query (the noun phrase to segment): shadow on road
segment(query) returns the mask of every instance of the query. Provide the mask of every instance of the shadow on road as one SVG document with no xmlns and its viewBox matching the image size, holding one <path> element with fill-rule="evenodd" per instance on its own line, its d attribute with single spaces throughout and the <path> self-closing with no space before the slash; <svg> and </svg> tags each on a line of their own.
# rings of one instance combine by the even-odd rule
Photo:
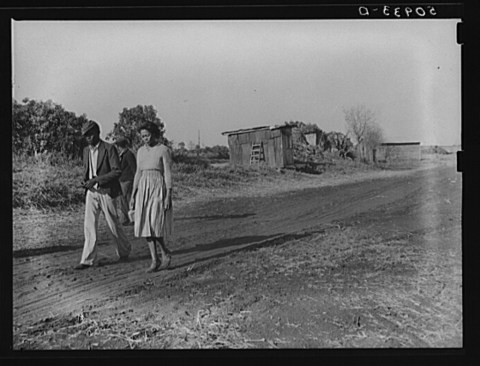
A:
<svg viewBox="0 0 480 366">
<path fill-rule="evenodd" d="M 183 261 L 169 268 L 172 269 L 188 266 L 194 263 L 198 263 L 215 258 L 219 258 L 227 256 L 234 252 L 253 250 L 263 247 L 270 246 L 279 245 L 289 241 L 297 240 L 306 237 L 310 236 L 314 233 L 321 232 L 324 230 L 318 230 L 316 231 L 309 231 L 298 233 L 283 233 L 267 236 L 246 236 L 228 239 L 220 240 L 210 244 L 198 245 L 193 248 L 179 250 L 172 252 L 173 258 L 178 255 L 195 252 L 203 252 L 214 251 L 211 255 L 206 254 L 184 262 Z M 230 249 L 222 251 L 214 250 L 221 248 L 226 248 L 231 247 Z"/>
<path fill-rule="evenodd" d="M 228 238 L 215 241 L 215 242 L 203 244 L 198 244 L 193 247 L 177 250 L 171 253 L 180 255 L 196 252 L 205 252 L 216 249 L 225 248 L 247 244 L 267 240 L 284 234 L 275 234 L 277 235 L 261 236 L 245 236 L 233 238 Z"/>
<path fill-rule="evenodd" d="M 84 244 L 82 240 L 78 245 L 65 245 L 45 247 L 43 248 L 23 249 L 15 250 L 12 254 L 13 258 L 18 258 L 36 256 L 46 254 L 76 250 L 82 250 Z M 108 241 L 102 241 L 96 245 L 99 246 L 109 245 L 111 243 Z"/>
<path fill-rule="evenodd" d="M 81 248 L 81 246 L 78 246 L 67 245 L 63 246 L 57 246 L 41 248 L 29 249 L 21 249 L 13 252 L 13 258 L 18 258 L 34 256 L 53 253 L 73 250 Z"/>
<path fill-rule="evenodd" d="M 255 215 L 255 213 L 244 213 L 246 214 L 232 215 L 220 215 L 200 216 L 191 216 L 179 217 L 175 217 L 174 221 L 181 220 L 190 220 L 194 219 L 199 220 L 210 220 L 229 219 L 233 219 L 250 217 Z"/>
</svg>

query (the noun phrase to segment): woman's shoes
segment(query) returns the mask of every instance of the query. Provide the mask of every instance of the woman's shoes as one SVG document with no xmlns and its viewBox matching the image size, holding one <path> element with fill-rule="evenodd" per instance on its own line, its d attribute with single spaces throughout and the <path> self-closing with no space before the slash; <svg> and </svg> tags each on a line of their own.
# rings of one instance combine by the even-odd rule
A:
<svg viewBox="0 0 480 366">
<path fill-rule="evenodd" d="M 171 255 L 167 253 L 162 259 L 162 263 L 161 264 L 160 269 L 165 269 L 169 268 L 169 267 L 171 260 Z"/>
<path fill-rule="evenodd" d="M 158 271 L 158 270 L 160 266 L 158 262 L 156 261 L 152 261 L 151 266 L 145 271 L 148 273 L 150 273 Z"/>
<path fill-rule="evenodd" d="M 171 260 L 171 255 L 167 253 L 162 259 L 161 264 L 157 261 L 152 261 L 151 265 L 150 266 L 146 271 L 148 273 L 156 272 L 156 271 L 165 269 L 169 268 Z"/>
</svg>

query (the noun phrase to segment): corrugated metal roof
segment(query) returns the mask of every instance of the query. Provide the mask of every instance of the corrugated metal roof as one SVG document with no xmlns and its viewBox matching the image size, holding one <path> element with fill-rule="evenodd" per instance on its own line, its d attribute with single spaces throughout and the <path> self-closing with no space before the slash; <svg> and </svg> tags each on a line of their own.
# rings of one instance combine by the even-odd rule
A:
<svg viewBox="0 0 480 366">
<path fill-rule="evenodd" d="M 254 127 L 245 129 L 241 129 L 230 131 L 228 131 L 222 132 L 222 135 L 226 135 L 237 134 L 252 132 L 261 130 L 265 130 L 267 129 L 272 130 L 286 128 L 290 128 L 293 126 L 283 125 L 276 125 L 272 126 L 266 126 Z"/>
</svg>

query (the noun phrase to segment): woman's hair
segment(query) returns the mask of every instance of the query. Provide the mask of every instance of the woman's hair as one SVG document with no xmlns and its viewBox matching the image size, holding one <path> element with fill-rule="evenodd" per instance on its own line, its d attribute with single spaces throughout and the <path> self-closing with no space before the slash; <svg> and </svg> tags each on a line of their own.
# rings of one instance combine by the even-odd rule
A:
<svg viewBox="0 0 480 366">
<path fill-rule="evenodd" d="M 143 123 L 138 129 L 138 133 L 139 132 L 142 130 L 146 130 L 150 132 L 155 138 L 160 138 L 161 136 L 161 132 L 159 128 L 155 123 L 151 122 L 145 122 L 147 123 Z"/>
</svg>

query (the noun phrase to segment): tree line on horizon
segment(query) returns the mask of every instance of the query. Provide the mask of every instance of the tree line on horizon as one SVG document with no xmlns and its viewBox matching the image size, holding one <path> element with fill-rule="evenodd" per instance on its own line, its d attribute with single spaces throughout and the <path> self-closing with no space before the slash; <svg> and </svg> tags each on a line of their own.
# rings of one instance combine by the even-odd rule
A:
<svg viewBox="0 0 480 366">
<path fill-rule="evenodd" d="M 78 116 L 73 112 L 68 111 L 62 106 L 50 100 L 46 101 L 39 101 L 26 98 L 19 102 L 13 99 L 12 112 L 12 148 L 14 153 L 18 154 L 35 155 L 47 152 L 56 152 L 61 153 L 70 158 L 81 158 L 85 142 L 81 134 L 81 128 L 84 123 L 89 120 L 86 114 Z M 129 139 L 132 148 L 135 152 L 142 144 L 137 128 L 146 122 L 155 123 L 159 128 L 165 144 L 173 148 L 173 142 L 165 137 L 165 125 L 152 105 L 138 105 L 131 108 L 124 108 L 119 114 L 118 121 L 114 123 L 113 129 L 106 134 L 106 139 L 114 142 L 117 137 L 125 137 Z M 363 150 L 372 149 L 383 141 L 382 130 L 376 122 L 374 113 L 364 105 L 344 109 L 347 133 L 341 141 L 346 141 L 351 135 L 357 146 L 362 146 Z M 177 155 L 188 155 L 194 153 L 198 156 L 215 156 L 221 159 L 228 159 L 228 147 L 218 145 L 211 147 L 190 146 L 187 150 L 185 142 L 179 142 L 176 151 Z M 323 132 L 316 124 L 297 121 L 290 121 L 285 124 L 294 124 L 305 134 L 313 132 Z"/>
<path fill-rule="evenodd" d="M 58 152 L 70 158 L 80 158 L 85 144 L 81 131 L 82 125 L 90 119 L 84 114 L 78 116 L 73 112 L 68 111 L 62 106 L 50 100 L 46 101 L 40 101 L 26 98 L 19 102 L 13 99 L 12 112 L 12 151 L 17 154 L 36 155 L 48 152 Z M 165 125 L 152 105 L 138 105 L 131 108 L 125 108 L 120 112 L 118 121 L 114 123 L 113 129 L 106 134 L 106 141 L 113 141 L 120 137 L 128 138 L 132 150 L 136 151 L 141 146 L 142 142 L 137 130 L 143 123 L 150 122 L 155 123 L 160 129 L 163 142 L 173 148 L 173 141 L 165 137 Z M 216 145 L 212 147 L 207 146 L 203 147 L 194 146 L 194 151 L 198 153 L 218 155 L 228 159 L 228 147 Z M 180 154 L 187 154 L 186 143 L 180 142 L 177 149 Z"/>
</svg>

